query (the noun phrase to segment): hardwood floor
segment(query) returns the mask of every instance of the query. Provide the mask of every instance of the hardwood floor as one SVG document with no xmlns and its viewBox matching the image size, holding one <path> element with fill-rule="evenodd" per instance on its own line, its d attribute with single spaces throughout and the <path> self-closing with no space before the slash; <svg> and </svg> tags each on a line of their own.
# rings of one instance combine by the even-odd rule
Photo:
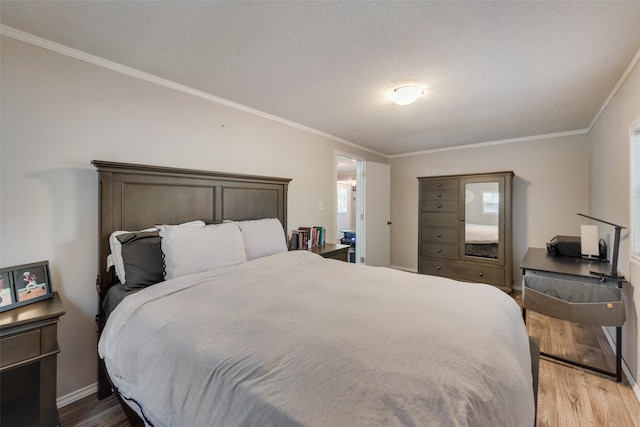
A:
<svg viewBox="0 0 640 427">
<path fill-rule="evenodd" d="M 537 427 L 640 427 L 640 403 L 625 377 L 622 383 L 617 383 L 613 378 L 541 358 L 539 375 Z M 541 350 L 590 365 L 595 365 L 607 370 L 615 371 L 615 356 L 601 328 L 567 322 L 527 311 L 527 326 L 530 335 L 541 338 Z M 107 427 L 130 426 L 117 400 L 113 397 L 99 401 L 94 396 L 90 396 L 59 409 L 61 426 L 102 426 Z M 515 300 L 519 302 L 519 295 L 514 293 Z"/>
<path fill-rule="evenodd" d="M 93 427 L 97 426 L 106 427 L 129 427 L 132 425 L 128 421 L 125 414 L 114 394 L 106 399 L 98 400 L 95 394 L 58 409 L 59 413 L 60 423 L 62 427 Z"/>
<path fill-rule="evenodd" d="M 537 427 L 580 427 L 584 426 L 605 427 L 640 427 L 640 403 L 624 375 L 621 384 L 610 377 L 541 357 L 539 375 Z M 601 327 L 573 323 L 545 316 L 529 310 L 527 314 L 527 327 L 529 335 L 539 338 L 541 351 L 609 371 L 615 371 L 615 355 Z M 521 305 L 520 292 L 514 292 L 514 298 Z"/>
</svg>

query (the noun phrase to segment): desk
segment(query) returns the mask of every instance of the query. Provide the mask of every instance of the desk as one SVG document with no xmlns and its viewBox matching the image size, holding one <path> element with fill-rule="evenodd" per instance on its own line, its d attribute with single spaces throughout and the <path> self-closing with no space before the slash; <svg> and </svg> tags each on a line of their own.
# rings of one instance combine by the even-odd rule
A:
<svg viewBox="0 0 640 427">
<path fill-rule="evenodd" d="M 583 283 L 587 286 L 601 283 L 598 275 L 609 274 L 610 270 L 610 262 L 586 262 L 579 258 L 548 255 L 546 249 L 538 248 L 529 248 L 520 266 L 525 276 L 530 275 L 562 279 Z M 611 376 L 615 376 L 619 383 L 621 379 L 622 367 L 621 361 L 622 353 L 622 325 L 616 327 L 616 369 L 615 373 L 562 358 L 558 356 L 542 352 L 542 355 L 570 364 Z M 526 324 L 526 311 L 525 304 L 527 287 L 523 285 L 523 317 Z M 616 287 L 616 281 L 606 283 L 610 286 Z M 622 282 L 617 282 L 617 287 L 622 288 Z M 548 314 L 540 310 L 534 310 L 544 314 Z"/>
</svg>

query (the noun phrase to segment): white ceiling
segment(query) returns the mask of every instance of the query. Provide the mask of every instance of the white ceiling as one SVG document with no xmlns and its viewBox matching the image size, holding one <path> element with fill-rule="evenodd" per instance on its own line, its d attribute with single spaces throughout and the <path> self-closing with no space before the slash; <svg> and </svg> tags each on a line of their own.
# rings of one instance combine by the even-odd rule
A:
<svg viewBox="0 0 640 427">
<path fill-rule="evenodd" d="M 547 1 L 409 2 L 387 1 L 300 2 L 252 1 L 1 1 L 0 10 L 3 25 L 211 94 L 358 145 L 378 153 L 393 155 L 471 144 L 587 130 L 640 49 L 640 1 Z M 395 106 L 384 95 L 401 83 L 415 83 L 427 88 L 425 95 L 411 106 Z"/>
</svg>

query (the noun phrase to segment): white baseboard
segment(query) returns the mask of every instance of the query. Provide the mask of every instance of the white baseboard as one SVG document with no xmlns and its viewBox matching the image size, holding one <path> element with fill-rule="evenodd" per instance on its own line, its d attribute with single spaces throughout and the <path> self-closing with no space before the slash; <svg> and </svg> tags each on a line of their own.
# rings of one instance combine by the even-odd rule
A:
<svg viewBox="0 0 640 427">
<path fill-rule="evenodd" d="M 57 398 L 56 403 L 57 407 L 61 408 L 77 401 L 92 394 L 97 393 L 97 382 L 90 385 L 80 389 L 61 397 Z"/>
<path fill-rule="evenodd" d="M 622 368 L 629 382 L 631 387 L 635 394 L 640 403 L 640 387 L 635 379 L 632 374 L 628 366 L 622 357 Z M 609 331 L 606 327 L 602 326 L 602 329 L 615 355 L 616 349 L 616 345 L 614 341 L 612 336 L 610 335 Z"/>
<path fill-rule="evenodd" d="M 390 268 L 400 270 L 409 272 L 413 273 L 417 273 L 417 269 L 416 268 L 412 268 L 400 266 L 390 265 Z"/>
</svg>

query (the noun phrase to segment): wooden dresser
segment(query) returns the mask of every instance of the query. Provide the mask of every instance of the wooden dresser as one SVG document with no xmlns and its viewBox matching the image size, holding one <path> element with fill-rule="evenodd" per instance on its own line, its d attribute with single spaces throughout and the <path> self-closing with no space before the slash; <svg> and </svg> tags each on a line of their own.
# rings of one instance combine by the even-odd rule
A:
<svg viewBox="0 0 640 427">
<path fill-rule="evenodd" d="M 511 200 L 513 172 L 499 172 L 483 174 L 419 177 L 418 273 L 447 277 L 459 280 L 486 283 L 496 286 L 506 291 L 511 291 L 513 285 L 512 270 Z"/>
<path fill-rule="evenodd" d="M 0 388 L 1 392 L 0 413 L 0 426 L 54 426 L 59 425 L 56 403 L 57 355 L 60 351 L 57 340 L 57 323 L 65 310 L 58 293 L 54 293 L 54 298 L 41 301 L 0 313 Z"/>
</svg>

